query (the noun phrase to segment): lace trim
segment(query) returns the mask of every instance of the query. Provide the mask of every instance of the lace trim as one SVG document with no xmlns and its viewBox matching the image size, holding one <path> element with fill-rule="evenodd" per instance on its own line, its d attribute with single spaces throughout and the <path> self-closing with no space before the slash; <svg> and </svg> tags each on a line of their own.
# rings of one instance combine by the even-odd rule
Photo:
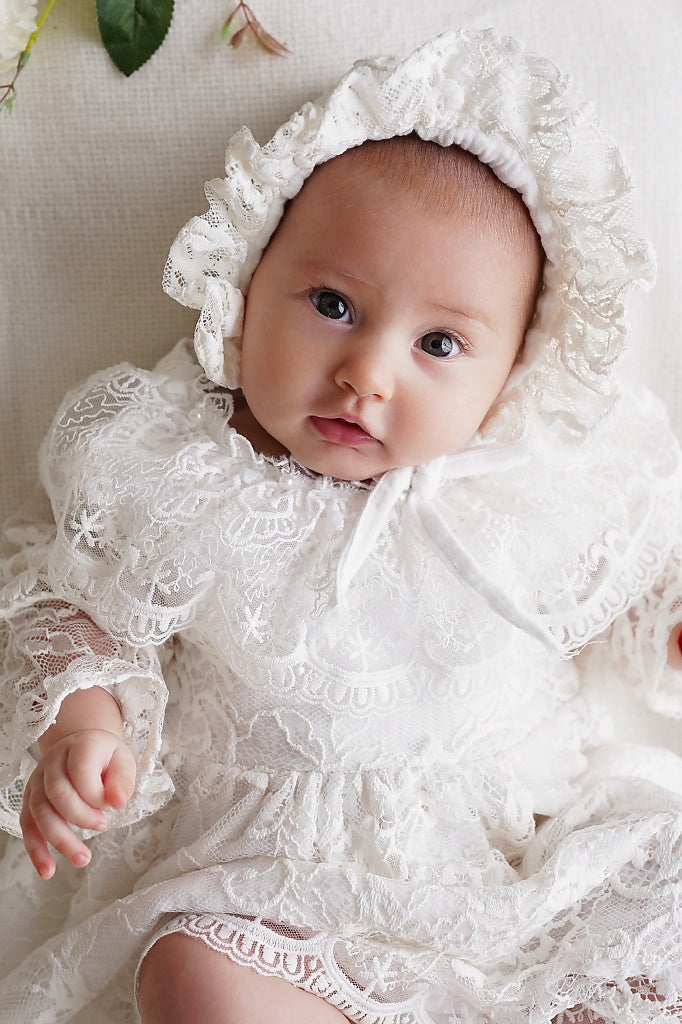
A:
<svg viewBox="0 0 682 1024">
<path fill-rule="evenodd" d="M 179 933 L 202 942 L 210 949 L 264 976 L 279 978 L 330 1003 L 356 1024 L 491 1024 L 491 1016 L 459 1003 L 451 994 L 449 1009 L 445 1008 L 443 993 L 429 992 L 434 984 L 409 977 L 409 972 L 391 971 L 377 959 L 363 972 L 370 977 L 363 982 L 354 977 L 351 952 L 346 943 L 310 929 L 298 928 L 244 915 L 183 914 L 172 919 L 153 936 L 139 961 L 135 989 L 143 960 L 154 944 L 165 935 Z M 669 1004 L 648 979 L 632 976 L 622 986 L 602 982 L 602 995 L 593 992 L 592 999 L 604 1003 L 604 1010 L 573 1005 L 551 1018 L 551 1024 L 620 1024 L 634 997 L 641 1001 L 633 1019 L 642 1021 L 641 1010 L 647 1007 L 648 1020 L 679 1021 L 682 1001 Z M 396 990 L 414 990 L 409 998 L 395 998 Z M 582 986 L 579 978 L 567 979 L 567 989 L 573 981 L 578 989 Z M 612 1003 L 612 1016 L 605 1007 Z"/>
<path fill-rule="evenodd" d="M 211 949 L 228 957 L 236 964 L 250 968 L 265 976 L 277 977 L 324 1000 L 337 1008 L 355 1024 L 438 1024 L 424 1008 L 422 996 L 396 1000 L 391 999 L 388 989 L 382 997 L 377 990 L 382 987 L 379 975 L 365 987 L 357 984 L 341 964 L 337 947 L 344 947 L 340 941 L 312 930 L 281 925 L 275 922 L 239 915 L 203 915 L 185 914 L 172 919 L 151 940 L 140 961 L 140 965 L 155 942 L 165 935 L 179 933 L 198 939 Z M 476 1016 L 467 1020 L 466 1024 L 481 1024 L 489 1018 Z"/>
</svg>

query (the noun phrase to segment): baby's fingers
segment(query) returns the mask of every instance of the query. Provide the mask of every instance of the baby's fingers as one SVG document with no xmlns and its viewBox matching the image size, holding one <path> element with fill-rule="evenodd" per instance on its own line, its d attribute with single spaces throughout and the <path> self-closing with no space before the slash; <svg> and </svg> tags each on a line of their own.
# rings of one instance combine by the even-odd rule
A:
<svg viewBox="0 0 682 1024">
<path fill-rule="evenodd" d="M 25 803 L 20 816 L 20 825 L 22 832 L 24 846 L 31 862 L 40 876 L 44 879 L 48 879 L 53 876 L 56 868 L 55 860 L 50 852 L 46 841 L 37 827 Z"/>
<path fill-rule="evenodd" d="M 42 786 L 46 800 L 52 811 L 72 825 L 82 828 L 101 831 L 107 827 L 108 823 L 106 816 L 100 808 L 93 806 L 81 796 L 80 781 L 72 778 L 68 771 L 68 759 L 66 766 L 60 761 L 52 760 L 45 764 L 43 773 Z M 40 797 L 40 788 L 37 784 L 31 795 L 29 806 L 39 824 L 43 812 Z M 48 834 L 48 840 L 57 846 Z M 52 822 L 51 816 L 46 815 L 48 821 Z"/>
<path fill-rule="evenodd" d="M 77 866 L 83 866 L 90 861 L 90 853 L 87 847 L 75 834 L 61 815 L 54 810 L 41 791 L 42 787 L 38 785 L 32 787 L 24 801 L 20 821 L 25 848 L 38 873 L 45 879 L 53 876 L 56 864 L 48 846 L 48 842 L 63 856 Z"/>
<path fill-rule="evenodd" d="M 135 759 L 129 749 L 122 744 L 114 751 L 108 766 L 102 776 L 105 798 L 108 805 L 117 810 L 124 808 L 132 795 L 135 787 L 136 771 Z"/>
<path fill-rule="evenodd" d="M 66 762 L 66 774 L 84 803 L 92 808 L 103 809 L 109 806 L 119 810 L 126 805 L 134 789 L 136 772 L 135 759 L 122 740 L 107 732 L 92 730 L 79 735 L 69 750 Z M 99 827 L 95 823 L 84 827 Z"/>
</svg>

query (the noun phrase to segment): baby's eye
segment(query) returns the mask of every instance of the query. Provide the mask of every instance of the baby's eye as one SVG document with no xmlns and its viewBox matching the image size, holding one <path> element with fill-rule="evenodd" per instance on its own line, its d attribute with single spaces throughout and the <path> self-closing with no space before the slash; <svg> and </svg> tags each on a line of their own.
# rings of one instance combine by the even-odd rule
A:
<svg viewBox="0 0 682 1024">
<path fill-rule="evenodd" d="M 323 316 L 333 320 L 339 320 L 345 322 L 350 322 L 351 317 L 351 313 L 349 305 L 345 299 L 340 295 L 333 291 L 325 289 L 319 289 L 310 294 L 311 301 L 316 310 Z"/>
<path fill-rule="evenodd" d="M 464 344 L 456 337 L 440 331 L 434 331 L 426 334 L 420 338 L 418 343 L 421 349 L 428 354 L 438 358 L 445 358 L 464 350 Z"/>
</svg>

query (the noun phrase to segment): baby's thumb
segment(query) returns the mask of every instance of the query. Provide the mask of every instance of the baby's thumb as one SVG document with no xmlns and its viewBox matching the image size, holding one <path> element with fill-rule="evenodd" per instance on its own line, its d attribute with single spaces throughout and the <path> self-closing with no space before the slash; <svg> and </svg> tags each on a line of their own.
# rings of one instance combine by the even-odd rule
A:
<svg viewBox="0 0 682 1024">
<path fill-rule="evenodd" d="M 117 810 L 123 809 L 128 802 L 135 788 L 136 768 L 134 757 L 126 746 L 122 745 L 116 748 L 102 777 L 105 798 L 108 805 Z"/>
</svg>

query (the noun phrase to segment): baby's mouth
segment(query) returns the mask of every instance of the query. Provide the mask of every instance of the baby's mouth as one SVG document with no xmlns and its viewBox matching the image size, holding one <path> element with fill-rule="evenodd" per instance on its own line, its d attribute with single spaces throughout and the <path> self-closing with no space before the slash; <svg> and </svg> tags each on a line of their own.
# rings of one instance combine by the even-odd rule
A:
<svg viewBox="0 0 682 1024">
<path fill-rule="evenodd" d="M 325 440 L 335 444 L 353 446 L 368 444 L 377 440 L 357 422 L 341 417 L 325 417 L 311 416 L 310 420 L 317 431 Z"/>
</svg>

